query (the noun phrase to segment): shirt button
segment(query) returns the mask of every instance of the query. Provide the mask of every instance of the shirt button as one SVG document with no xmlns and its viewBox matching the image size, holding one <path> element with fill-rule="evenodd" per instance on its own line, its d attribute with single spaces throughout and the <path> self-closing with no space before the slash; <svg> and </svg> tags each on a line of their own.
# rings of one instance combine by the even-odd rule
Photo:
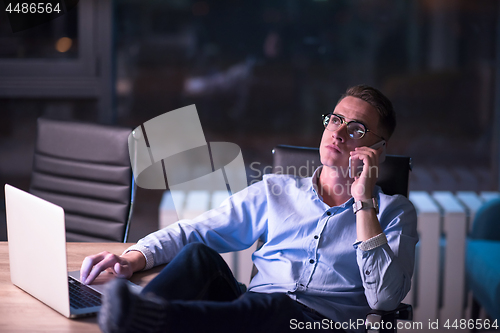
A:
<svg viewBox="0 0 500 333">
<path fill-rule="evenodd" d="M 325 213 L 329 216 L 332 214 L 330 213 L 332 212 L 328 211 Z"/>
<path fill-rule="evenodd" d="M 366 275 L 370 275 L 371 272 L 368 270 L 366 270 L 365 273 Z"/>
<path fill-rule="evenodd" d="M 312 264 L 314 264 L 315 261 L 312 259 L 311 258 L 309 262 Z"/>
<path fill-rule="evenodd" d="M 314 237 L 314 239 L 318 239 L 319 238 L 316 234 Z"/>
</svg>

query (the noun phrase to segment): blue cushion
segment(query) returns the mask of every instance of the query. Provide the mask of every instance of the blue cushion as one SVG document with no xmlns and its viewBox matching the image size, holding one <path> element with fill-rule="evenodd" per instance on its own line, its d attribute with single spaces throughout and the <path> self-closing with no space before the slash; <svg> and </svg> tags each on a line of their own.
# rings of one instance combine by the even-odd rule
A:
<svg viewBox="0 0 500 333">
<path fill-rule="evenodd" d="M 469 289 L 473 292 L 474 296 L 479 303 L 492 318 L 500 320 L 500 241 L 482 240 L 472 240 L 468 240 L 466 258 L 466 271 Z"/>
<path fill-rule="evenodd" d="M 478 239 L 495 240 L 500 241 L 500 225 L 499 221 L 500 211 L 500 198 L 497 198 L 486 203 L 482 205 L 480 209 L 476 213 L 471 234 L 471 239 Z"/>
</svg>

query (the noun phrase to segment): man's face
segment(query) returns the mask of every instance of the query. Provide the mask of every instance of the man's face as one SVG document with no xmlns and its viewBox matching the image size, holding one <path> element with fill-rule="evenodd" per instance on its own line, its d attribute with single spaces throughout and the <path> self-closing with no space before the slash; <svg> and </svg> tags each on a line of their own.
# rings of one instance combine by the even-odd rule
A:
<svg viewBox="0 0 500 333">
<path fill-rule="evenodd" d="M 352 139 L 348 134 L 346 124 L 343 124 L 334 131 L 327 130 L 325 127 L 320 145 L 320 151 L 321 163 L 326 166 L 334 166 L 347 168 L 350 154 L 356 147 L 363 146 L 370 146 L 382 140 L 372 133 L 368 132 L 360 139 Z M 378 135 L 379 115 L 376 109 L 368 103 L 361 99 L 349 96 L 341 100 L 337 105 L 333 113 L 343 116 L 347 122 L 354 120 L 358 121 L 364 124 L 368 130 L 374 131 Z"/>
</svg>

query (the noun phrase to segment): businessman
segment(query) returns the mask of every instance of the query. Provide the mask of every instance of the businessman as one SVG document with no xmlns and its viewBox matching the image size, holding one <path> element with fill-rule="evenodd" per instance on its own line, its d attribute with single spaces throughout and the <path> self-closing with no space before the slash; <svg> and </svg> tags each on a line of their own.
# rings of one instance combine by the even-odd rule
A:
<svg viewBox="0 0 500 333">
<path fill-rule="evenodd" d="M 334 110 L 323 119 L 324 129 L 320 145 L 321 165 L 309 179 L 285 175 L 265 175 L 261 181 L 230 197 L 215 211 L 210 211 L 192 220 L 183 220 L 147 236 L 120 256 L 104 252 L 84 259 L 81 270 L 81 280 L 91 284 L 99 273 L 106 269 L 123 278 L 128 278 L 135 272 L 168 263 L 159 275 L 148 284 L 140 294 L 132 293 L 122 279 L 113 280 L 104 296 L 98 322 L 103 332 L 285 332 L 305 328 L 312 328 L 331 331 L 364 331 L 363 320 L 370 309 L 392 310 L 403 300 L 410 288 L 417 238 L 415 209 L 405 197 L 385 195 L 376 184 L 379 158 L 384 148 L 369 148 L 383 141 L 388 143 L 396 124 L 393 106 L 383 94 L 372 87 L 362 85 L 349 88 L 339 100 Z M 218 253 L 241 250 L 250 247 L 259 237 L 265 243 L 253 256 L 253 261 L 258 270 L 246 292 L 242 292 L 227 266 Z M 364 164 L 361 172 L 351 178 L 347 172 L 349 157 Z"/>
</svg>

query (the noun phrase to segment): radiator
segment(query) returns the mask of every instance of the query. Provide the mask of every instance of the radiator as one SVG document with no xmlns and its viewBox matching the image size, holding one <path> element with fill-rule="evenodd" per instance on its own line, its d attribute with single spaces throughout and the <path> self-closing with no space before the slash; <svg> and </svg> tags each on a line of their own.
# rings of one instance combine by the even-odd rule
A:
<svg viewBox="0 0 500 333">
<path fill-rule="evenodd" d="M 417 247 L 417 257 L 414 276 L 412 282 L 412 288 L 404 301 L 413 305 L 414 309 L 414 321 L 423 323 L 423 327 L 427 327 L 429 321 L 434 322 L 438 319 L 442 330 L 442 326 L 448 319 L 451 323 L 456 319 L 468 319 L 470 315 L 470 298 L 467 292 L 465 276 L 465 261 L 466 239 L 477 211 L 481 205 L 490 200 L 500 197 L 500 193 L 496 192 L 460 192 L 438 191 L 434 192 L 414 191 L 409 196 L 417 211 L 419 240 Z"/>
</svg>

